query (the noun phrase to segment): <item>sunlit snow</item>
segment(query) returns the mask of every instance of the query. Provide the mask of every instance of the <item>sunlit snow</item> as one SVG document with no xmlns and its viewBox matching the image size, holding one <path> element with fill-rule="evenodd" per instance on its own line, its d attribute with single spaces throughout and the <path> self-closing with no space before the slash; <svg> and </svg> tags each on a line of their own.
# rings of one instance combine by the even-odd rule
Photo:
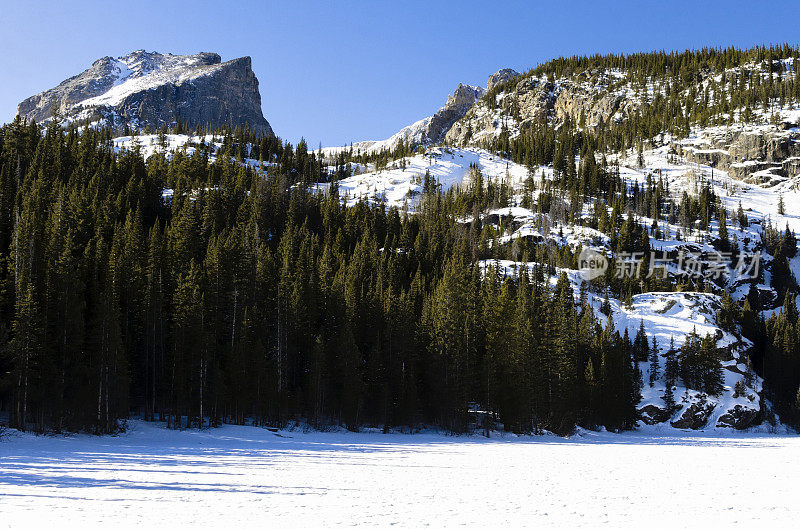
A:
<svg viewBox="0 0 800 529">
<path fill-rule="evenodd" d="M 800 513 L 796 495 L 800 469 L 796 461 L 800 443 L 798 436 L 729 433 L 723 434 L 652 430 L 620 434 L 581 432 L 568 440 L 554 436 L 451 437 L 433 433 L 402 434 L 272 431 L 253 427 L 228 426 L 206 431 L 168 431 L 161 425 L 132 421 L 129 433 L 114 437 L 39 437 L 17 434 L 0 442 L 0 527 L 164 527 L 248 527 L 335 527 L 339 526 L 386 527 L 695 527 L 752 526 L 769 522 L 774 527 L 792 527 Z"/>
</svg>

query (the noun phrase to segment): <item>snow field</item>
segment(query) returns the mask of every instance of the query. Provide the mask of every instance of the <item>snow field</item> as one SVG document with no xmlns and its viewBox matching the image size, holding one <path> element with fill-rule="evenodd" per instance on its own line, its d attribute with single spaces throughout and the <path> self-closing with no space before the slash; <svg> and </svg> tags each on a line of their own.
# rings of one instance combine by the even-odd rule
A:
<svg viewBox="0 0 800 529">
<path fill-rule="evenodd" d="M 797 436 L 691 432 L 651 428 L 624 434 L 582 432 L 570 439 L 547 436 L 450 437 L 434 433 L 416 434 L 272 432 L 261 428 L 228 426 L 213 430 L 173 432 L 154 424 L 132 421 L 130 432 L 114 437 L 38 437 L 19 433 L 0 442 L 0 527 L 38 526 L 83 527 L 107 524 L 122 527 L 355 527 L 651 527 L 792 526 L 800 511 L 795 495 L 800 469 L 795 460 L 800 441 Z"/>
</svg>

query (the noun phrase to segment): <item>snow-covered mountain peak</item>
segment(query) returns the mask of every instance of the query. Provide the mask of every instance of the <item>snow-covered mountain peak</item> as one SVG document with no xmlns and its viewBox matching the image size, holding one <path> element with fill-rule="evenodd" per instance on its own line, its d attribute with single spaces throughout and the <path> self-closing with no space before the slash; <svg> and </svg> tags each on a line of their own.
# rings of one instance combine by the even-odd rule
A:
<svg viewBox="0 0 800 529">
<path fill-rule="evenodd" d="M 214 127 L 230 123 L 247 125 L 253 130 L 267 134 L 271 129 L 261 113 L 258 81 L 252 71 L 250 57 L 243 57 L 223 62 L 218 54 L 205 52 L 189 55 L 176 55 L 138 50 L 117 58 L 107 56 L 95 61 L 89 69 L 62 82 L 58 86 L 29 98 L 20 103 L 17 112 L 23 118 L 39 122 L 48 121 L 55 115 L 67 122 L 76 121 L 137 128 L 154 128 L 173 123 L 179 119 L 190 126 L 207 125 Z"/>
<path fill-rule="evenodd" d="M 139 91 L 153 89 L 165 84 L 180 84 L 202 76 L 212 74 L 220 69 L 221 59 L 217 53 L 201 53 L 193 55 L 174 55 L 140 50 L 115 59 L 107 57 L 112 85 L 106 92 L 80 102 L 83 107 L 120 104 L 126 97 Z"/>
</svg>

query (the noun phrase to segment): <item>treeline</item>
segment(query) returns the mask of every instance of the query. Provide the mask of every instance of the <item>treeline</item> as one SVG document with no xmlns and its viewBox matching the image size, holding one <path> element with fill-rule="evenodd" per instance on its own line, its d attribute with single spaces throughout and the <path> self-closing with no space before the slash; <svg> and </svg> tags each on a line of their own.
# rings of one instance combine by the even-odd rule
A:
<svg viewBox="0 0 800 529">
<path fill-rule="evenodd" d="M 698 50 L 643 52 L 638 53 L 564 57 L 551 60 L 528 71 L 522 76 L 547 76 L 560 77 L 577 73 L 602 69 L 616 69 L 630 71 L 634 80 L 641 81 L 651 78 L 668 77 L 685 82 L 691 82 L 704 72 L 728 70 L 750 64 L 770 64 L 779 59 L 800 57 L 798 47 L 785 43 L 780 45 L 758 46 L 747 49 L 742 49 L 731 46 L 726 48 L 703 48 Z M 518 77 L 507 82 L 510 87 L 519 82 Z M 499 90 L 503 91 L 502 84 Z"/>
<path fill-rule="evenodd" d="M 0 334 L 2 338 L 0 404 L 14 427 L 38 430 L 114 432 L 131 412 L 178 427 L 250 422 L 277 425 L 301 418 L 320 428 L 335 423 L 355 429 L 365 425 L 406 428 L 427 424 L 458 432 L 498 425 L 522 433 L 544 428 L 566 433 L 576 424 L 628 428 L 635 423 L 640 379 L 631 341 L 608 325 L 601 327 L 586 303 L 578 303 L 565 276 L 550 288 L 548 267 L 533 265 L 517 280 L 481 270 L 475 233 L 480 225 L 455 222 L 454 200 L 432 188 L 417 216 L 363 204 L 345 209 L 337 196 L 308 192 L 303 185 L 307 158 L 301 148 L 278 147 L 266 175 L 234 161 L 235 141 L 211 164 L 203 154 L 143 157 L 137 151 L 114 153 L 106 131 L 48 128 L 42 137 L 36 125 L 16 122 L 0 128 Z M 161 195 L 167 186 L 176 190 L 168 203 Z"/>
<path fill-rule="evenodd" d="M 589 131 L 594 138 L 596 152 L 608 153 L 641 147 L 643 142 L 659 141 L 665 133 L 677 137 L 687 136 L 692 126 L 722 125 L 737 122 L 752 122 L 759 111 L 771 120 L 777 111 L 800 101 L 800 77 L 797 70 L 800 51 L 796 46 L 780 45 L 740 50 L 735 48 L 691 50 L 683 52 L 655 52 L 626 55 L 580 56 L 552 60 L 489 90 L 484 96 L 485 103 L 493 108 L 500 93 L 512 91 L 520 81 L 530 77 L 547 78 L 551 84 L 560 79 L 590 84 L 612 93 L 622 88 L 637 93 L 643 104 L 638 105 L 622 120 L 607 119 L 598 123 L 587 123 L 585 114 L 559 125 L 560 129 Z M 513 141 L 506 133 L 485 143 L 486 148 L 508 153 L 524 151 L 539 159 L 552 141 L 536 141 L 553 133 L 547 130 L 555 125 L 546 121 L 524 129 Z M 519 122 L 521 118 L 518 107 L 512 101 L 505 110 Z M 624 80 L 606 73 L 612 69 L 624 72 Z"/>
</svg>

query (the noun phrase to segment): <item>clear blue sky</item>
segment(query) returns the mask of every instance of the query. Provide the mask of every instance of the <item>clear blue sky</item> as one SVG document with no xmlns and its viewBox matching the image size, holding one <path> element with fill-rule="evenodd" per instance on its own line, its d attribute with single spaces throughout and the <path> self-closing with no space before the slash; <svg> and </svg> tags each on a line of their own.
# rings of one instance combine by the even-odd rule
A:
<svg viewBox="0 0 800 529">
<path fill-rule="evenodd" d="M 76 6 L 68 2 L 0 0 L 0 123 L 12 120 L 17 102 L 89 67 L 94 60 L 105 55 L 119 56 L 137 49 L 180 54 L 214 50 L 226 60 L 249 54 L 260 83 L 263 111 L 278 135 L 295 142 L 303 135 L 311 146 L 343 144 L 364 139 L 383 139 L 403 126 L 434 112 L 460 82 L 485 85 L 487 76 L 503 66 L 525 70 L 551 58 L 566 55 L 735 45 L 745 47 L 757 44 L 800 41 L 797 25 L 800 16 L 800 1 L 719 1 L 519 2 L 456 1 L 428 2 L 349 1 L 309 2 L 294 0 L 274 1 L 88 1 Z"/>
</svg>

